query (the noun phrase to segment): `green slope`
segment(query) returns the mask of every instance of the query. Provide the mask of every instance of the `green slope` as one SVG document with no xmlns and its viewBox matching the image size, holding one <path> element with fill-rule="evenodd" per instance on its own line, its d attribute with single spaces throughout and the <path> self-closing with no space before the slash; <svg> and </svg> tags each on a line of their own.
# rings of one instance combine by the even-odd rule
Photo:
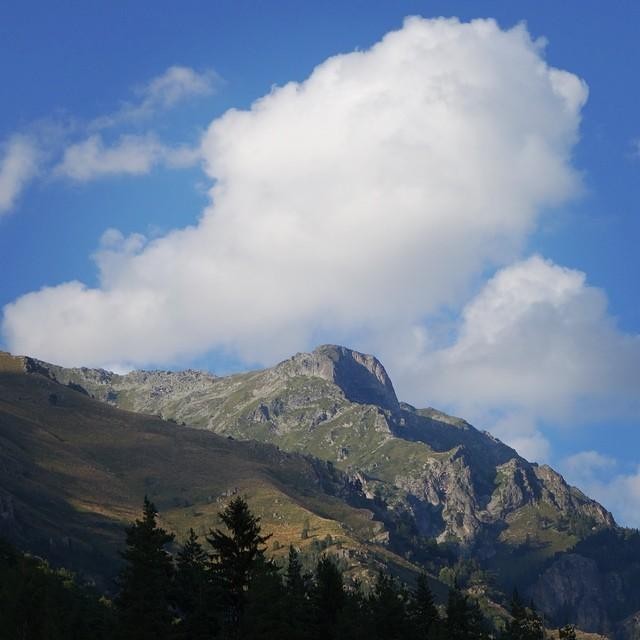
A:
<svg viewBox="0 0 640 640">
<path fill-rule="evenodd" d="M 137 516 L 145 493 L 159 508 L 164 526 L 183 537 L 191 526 L 201 534 L 218 525 L 217 514 L 229 496 L 239 493 L 247 496 L 252 509 L 263 518 L 264 530 L 273 532 L 272 555 L 284 555 L 289 544 L 294 544 L 309 556 L 325 550 L 342 558 L 352 574 L 367 578 L 378 566 L 388 566 L 408 577 L 418 569 L 383 544 L 389 535 L 384 522 L 375 518 L 370 502 L 348 478 L 328 465 L 257 442 L 241 442 L 206 431 L 184 428 L 158 418 L 121 410 L 97 401 L 36 372 L 25 372 L 23 360 L 0 354 L 0 534 L 22 547 L 97 579 L 114 577 L 119 561 L 117 551 L 123 542 L 123 526 Z"/>
</svg>

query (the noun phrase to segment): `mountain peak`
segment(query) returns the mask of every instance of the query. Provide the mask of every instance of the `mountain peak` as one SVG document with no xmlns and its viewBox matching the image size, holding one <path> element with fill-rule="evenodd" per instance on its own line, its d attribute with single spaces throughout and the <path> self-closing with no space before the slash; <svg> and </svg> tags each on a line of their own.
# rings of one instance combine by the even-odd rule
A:
<svg viewBox="0 0 640 640">
<path fill-rule="evenodd" d="M 350 401 L 362 404 L 374 404 L 395 412 L 399 409 L 399 403 L 392 383 L 382 363 L 374 356 L 358 352 L 340 345 L 327 344 L 319 346 L 312 353 L 299 353 L 279 365 L 277 369 L 286 371 L 287 375 L 294 375 L 318 377 L 336 384 Z"/>
</svg>

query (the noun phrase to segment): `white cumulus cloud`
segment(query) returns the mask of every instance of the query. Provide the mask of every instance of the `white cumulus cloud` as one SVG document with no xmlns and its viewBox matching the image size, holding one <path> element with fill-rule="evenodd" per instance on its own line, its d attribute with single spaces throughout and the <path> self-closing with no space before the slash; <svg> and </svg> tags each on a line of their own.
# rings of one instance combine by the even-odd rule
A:
<svg viewBox="0 0 640 640">
<path fill-rule="evenodd" d="M 585 84 L 574 75 L 548 67 L 540 47 L 522 26 L 503 32 L 492 19 L 461 23 L 456 20 L 411 18 L 370 49 L 332 57 L 317 67 L 306 81 L 276 88 L 245 111 L 231 110 L 211 124 L 201 144 L 206 170 L 213 182 L 210 205 L 195 226 L 173 231 L 142 246 L 101 249 L 96 257 L 101 285 L 95 289 L 75 281 L 27 294 L 5 307 L 2 329 L 8 348 L 65 364 L 161 363 L 219 348 L 235 351 L 240 357 L 267 362 L 313 344 L 319 337 L 345 341 L 353 334 L 385 336 L 391 327 L 414 327 L 447 304 L 459 304 L 482 271 L 513 259 L 544 210 L 576 194 L 580 182 L 571 164 L 571 150 L 577 139 L 581 107 L 588 96 Z M 90 146 L 89 165 L 95 160 Z"/>
<path fill-rule="evenodd" d="M 14 207 L 17 199 L 27 184 L 38 173 L 40 155 L 37 145 L 28 137 L 17 134 L 9 139 L 0 151 L 0 215 L 6 213 Z"/>
<path fill-rule="evenodd" d="M 451 407 L 461 414 L 487 426 L 500 437 L 534 459 L 544 460 L 549 453 L 537 425 L 543 422 L 568 424 L 606 419 L 615 420 L 640 416 L 640 399 L 637 393 L 637 383 L 640 378 L 640 336 L 623 333 L 608 312 L 606 296 L 602 290 L 588 285 L 584 273 L 559 266 L 537 255 L 500 270 L 464 308 L 455 338 L 451 345 L 440 349 L 427 345 L 398 361 L 407 373 L 406 386 L 413 385 L 413 394 L 426 393 L 434 403 Z"/>
</svg>

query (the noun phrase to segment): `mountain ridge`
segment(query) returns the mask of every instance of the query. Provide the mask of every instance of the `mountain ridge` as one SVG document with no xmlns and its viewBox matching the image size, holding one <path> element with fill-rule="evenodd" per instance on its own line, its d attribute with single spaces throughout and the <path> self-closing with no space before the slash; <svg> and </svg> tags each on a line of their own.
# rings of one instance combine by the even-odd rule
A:
<svg viewBox="0 0 640 640">
<path fill-rule="evenodd" d="M 361 473 L 366 484 L 370 475 L 374 492 L 377 479 L 402 490 L 416 499 L 410 508 L 423 524 L 421 532 L 443 540 L 453 537 L 466 545 L 475 543 L 480 529 L 541 498 L 557 510 L 577 509 L 583 516 L 595 519 L 595 526 L 616 526 L 611 513 L 568 484 L 550 466 L 531 464 L 502 442 L 462 420 L 430 408 L 419 410 L 398 401 L 393 385 L 379 359 L 338 345 L 322 345 L 310 353 L 299 353 L 269 369 L 220 377 L 204 372 L 135 371 L 122 375 L 95 369 L 67 369 L 26 357 L 25 367 L 40 371 L 67 385 L 77 385 L 96 398 L 126 409 L 159 415 L 167 419 L 239 438 L 271 442 L 286 450 L 305 452 L 331 461 L 347 471 Z M 401 447 L 409 456 L 409 474 L 374 460 L 367 460 L 375 446 L 382 450 Z M 443 521 L 441 527 L 433 526 L 439 509 Z M 356 436 L 350 437 L 348 424 L 356 430 Z M 358 438 L 369 441 L 359 447 Z M 329 433 L 313 436 L 328 428 Z"/>
</svg>

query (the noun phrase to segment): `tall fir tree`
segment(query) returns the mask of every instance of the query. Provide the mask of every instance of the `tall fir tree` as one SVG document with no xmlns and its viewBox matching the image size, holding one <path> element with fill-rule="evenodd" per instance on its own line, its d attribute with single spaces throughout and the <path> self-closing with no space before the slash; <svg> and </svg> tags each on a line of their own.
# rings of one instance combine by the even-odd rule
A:
<svg viewBox="0 0 640 640">
<path fill-rule="evenodd" d="M 376 638 L 383 640 L 402 640 L 407 637 L 410 632 L 408 625 L 407 604 L 406 593 L 392 576 L 380 570 L 370 599 L 370 603 Z"/>
<path fill-rule="evenodd" d="M 347 600 L 341 572 L 332 560 L 326 556 L 322 556 L 317 563 L 315 574 L 315 582 L 312 592 L 312 600 L 316 633 L 317 638 L 332 638 L 336 636 L 339 622 Z"/>
<path fill-rule="evenodd" d="M 440 620 L 432 592 L 430 588 L 426 574 L 423 573 L 418 576 L 415 589 L 412 595 L 408 610 L 415 636 L 421 640 L 426 640 L 432 637 L 436 636 Z"/>
<path fill-rule="evenodd" d="M 306 596 L 306 583 L 300 558 L 298 553 L 294 547 L 290 545 L 289 550 L 285 578 L 285 583 L 287 592 L 292 601 L 302 601 Z"/>
<path fill-rule="evenodd" d="M 265 543 L 272 535 L 261 535 L 260 517 L 253 516 L 245 499 L 238 496 L 232 500 L 224 510 L 218 514 L 228 532 L 217 529 L 211 530 L 207 540 L 212 548 L 212 568 L 214 575 L 224 594 L 225 602 L 223 621 L 229 635 L 233 635 L 233 629 L 239 629 L 247 597 L 247 591 L 257 571 L 265 568 Z"/>
<path fill-rule="evenodd" d="M 171 604 L 172 582 L 174 575 L 174 568 L 171 556 L 165 547 L 173 541 L 174 535 L 159 527 L 157 521 L 158 511 L 145 495 L 142 518 L 126 529 L 126 549 L 122 554 L 125 564 L 120 576 L 121 590 L 116 602 L 119 612 L 121 637 L 127 640 L 163 640 L 170 635 L 173 614 Z"/>
<path fill-rule="evenodd" d="M 182 635 L 190 640 L 206 640 L 217 635 L 219 626 L 216 614 L 219 612 L 220 593 L 216 590 L 216 586 L 212 579 L 208 554 L 204 550 L 193 529 L 189 529 L 189 536 L 176 558 L 176 568 L 175 595 L 182 619 L 181 629 Z"/>
<path fill-rule="evenodd" d="M 277 567 L 273 562 L 267 560 L 259 559 L 251 580 L 246 596 L 239 636 L 244 640 L 290 640 L 290 630 L 289 621 L 296 613 L 287 607 L 286 590 Z"/>
<path fill-rule="evenodd" d="M 510 610 L 512 618 L 507 624 L 503 636 L 503 640 L 544 640 L 545 636 L 543 621 L 533 605 L 526 607 L 519 596 L 518 591 L 514 589 L 510 604 Z"/>
<path fill-rule="evenodd" d="M 311 604 L 308 597 L 310 576 L 303 573 L 303 568 L 298 552 L 291 544 L 289 551 L 284 579 L 285 583 L 285 599 L 287 609 L 290 613 L 287 620 L 288 628 L 287 637 L 293 640 L 303 640 L 308 637 L 311 620 Z"/>
<path fill-rule="evenodd" d="M 487 624 L 477 603 L 473 601 L 456 587 L 449 590 L 446 613 L 446 638 L 449 640 L 483 640 L 488 638 Z"/>
</svg>

